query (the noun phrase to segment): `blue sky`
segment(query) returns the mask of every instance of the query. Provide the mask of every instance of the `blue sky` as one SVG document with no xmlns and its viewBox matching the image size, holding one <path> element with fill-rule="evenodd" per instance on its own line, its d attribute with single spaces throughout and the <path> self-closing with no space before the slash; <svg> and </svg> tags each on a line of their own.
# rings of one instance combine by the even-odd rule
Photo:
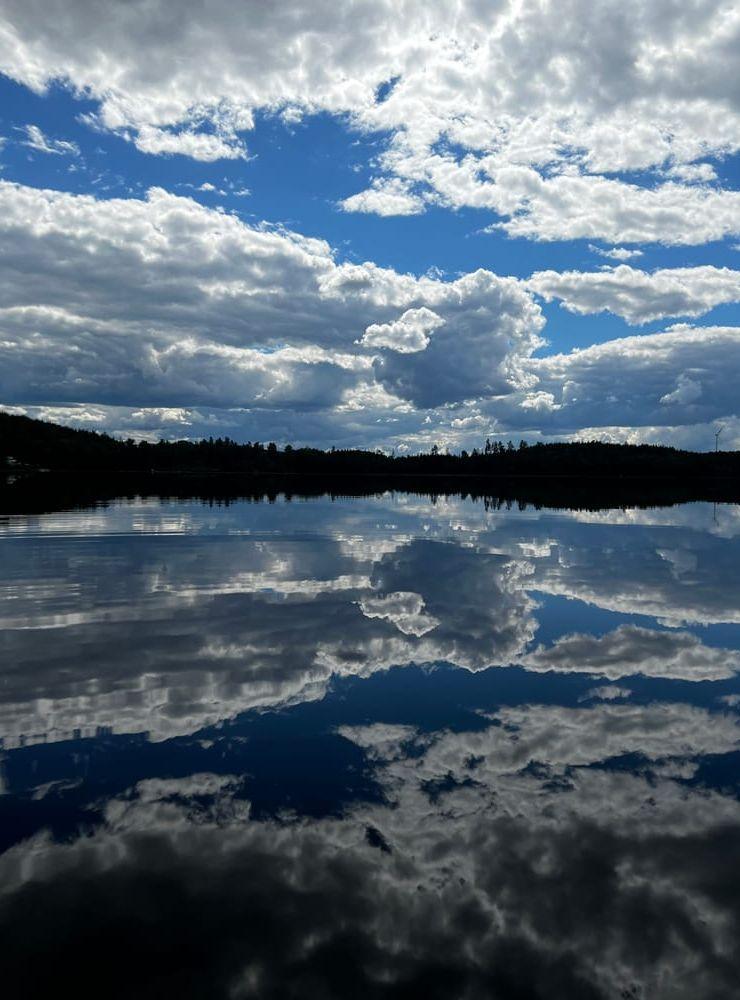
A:
<svg viewBox="0 0 740 1000">
<path fill-rule="evenodd" d="M 705 2 L 688 12 L 670 0 L 522 5 L 466 1 L 437 8 L 351 0 L 335 15 L 327 4 L 258 5 L 201 4 L 20 3 L 0 1 L 0 180 L 3 203 L 0 403 L 15 410 L 135 436 L 195 437 L 216 431 L 238 438 L 397 448 L 470 447 L 488 436 L 660 441 L 704 449 L 723 425 L 727 444 L 740 445 L 735 387 L 740 345 L 740 108 L 734 85 L 740 20 L 719 3 Z"/>
</svg>

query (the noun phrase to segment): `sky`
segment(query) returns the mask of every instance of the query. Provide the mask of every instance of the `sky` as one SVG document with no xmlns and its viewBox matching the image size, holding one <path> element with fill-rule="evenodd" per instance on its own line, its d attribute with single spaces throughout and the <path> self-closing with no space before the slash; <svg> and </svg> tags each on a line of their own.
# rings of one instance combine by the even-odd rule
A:
<svg viewBox="0 0 740 1000">
<path fill-rule="evenodd" d="M 368 0 L 240 0 L 0 0 L 0 405 L 7 410 L 135 438 L 227 436 L 240 440 L 407 451 L 474 448 L 491 439 L 645 441 L 706 450 L 740 445 L 740 7 L 717 0 Z"/>
</svg>

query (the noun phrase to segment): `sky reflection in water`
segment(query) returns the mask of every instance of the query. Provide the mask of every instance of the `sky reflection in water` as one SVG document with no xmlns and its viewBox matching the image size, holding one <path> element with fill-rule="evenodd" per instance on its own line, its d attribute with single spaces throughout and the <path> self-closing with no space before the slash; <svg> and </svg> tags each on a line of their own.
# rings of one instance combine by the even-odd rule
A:
<svg viewBox="0 0 740 1000">
<path fill-rule="evenodd" d="M 381 498 L 210 507 L 196 502 L 141 501 L 92 510 L 0 519 L 0 734 L 3 738 L 0 812 L 0 922 L 10 996 L 41 996 L 72 982 L 78 996 L 105 996 L 260 997 L 739 997 L 740 735 L 740 508 L 704 505 L 596 513 L 489 510 L 472 501 L 387 495 Z"/>
</svg>

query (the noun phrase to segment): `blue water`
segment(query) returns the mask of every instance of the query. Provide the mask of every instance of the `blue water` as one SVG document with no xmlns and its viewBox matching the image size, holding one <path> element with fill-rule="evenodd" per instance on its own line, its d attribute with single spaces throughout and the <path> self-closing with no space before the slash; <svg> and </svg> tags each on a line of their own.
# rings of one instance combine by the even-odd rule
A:
<svg viewBox="0 0 740 1000">
<path fill-rule="evenodd" d="M 312 997 L 691 998 L 739 996 L 740 866 L 740 507 L 708 504 L 596 513 L 491 510 L 472 500 L 387 494 L 378 498 L 230 504 L 147 500 L 52 514 L 0 518 L 0 898 L 1 970 L 11 996 L 36 997 L 73 988 L 78 997 Z"/>
</svg>

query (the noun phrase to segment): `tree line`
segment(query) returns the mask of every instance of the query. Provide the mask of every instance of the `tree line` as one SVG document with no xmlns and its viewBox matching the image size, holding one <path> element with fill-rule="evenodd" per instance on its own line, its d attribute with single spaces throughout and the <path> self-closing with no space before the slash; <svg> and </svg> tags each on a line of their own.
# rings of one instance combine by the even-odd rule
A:
<svg viewBox="0 0 740 1000">
<path fill-rule="evenodd" d="M 227 437 L 209 438 L 196 441 L 145 441 L 123 440 L 95 431 L 76 429 L 19 415 L 0 413 L 0 464 L 7 472 L 26 469 L 91 472 L 186 473 L 192 474 L 235 473 L 245 475 L 357 476 L 366 475 L 401 476 L 558 476 L 597 477 L 639 476 L 704 477 L 709 476 L 740 477 L 740 452 L 697 453 L 656 445 L 611 444 L 596 441 L 528 444 L 487 440 L 478 448 L 452 455 L 433 445 L 427 453 L 391 455 L 378 451 L 332 448 L 328 450 L 258 442 L 239 443 Z"/>
</svg>

